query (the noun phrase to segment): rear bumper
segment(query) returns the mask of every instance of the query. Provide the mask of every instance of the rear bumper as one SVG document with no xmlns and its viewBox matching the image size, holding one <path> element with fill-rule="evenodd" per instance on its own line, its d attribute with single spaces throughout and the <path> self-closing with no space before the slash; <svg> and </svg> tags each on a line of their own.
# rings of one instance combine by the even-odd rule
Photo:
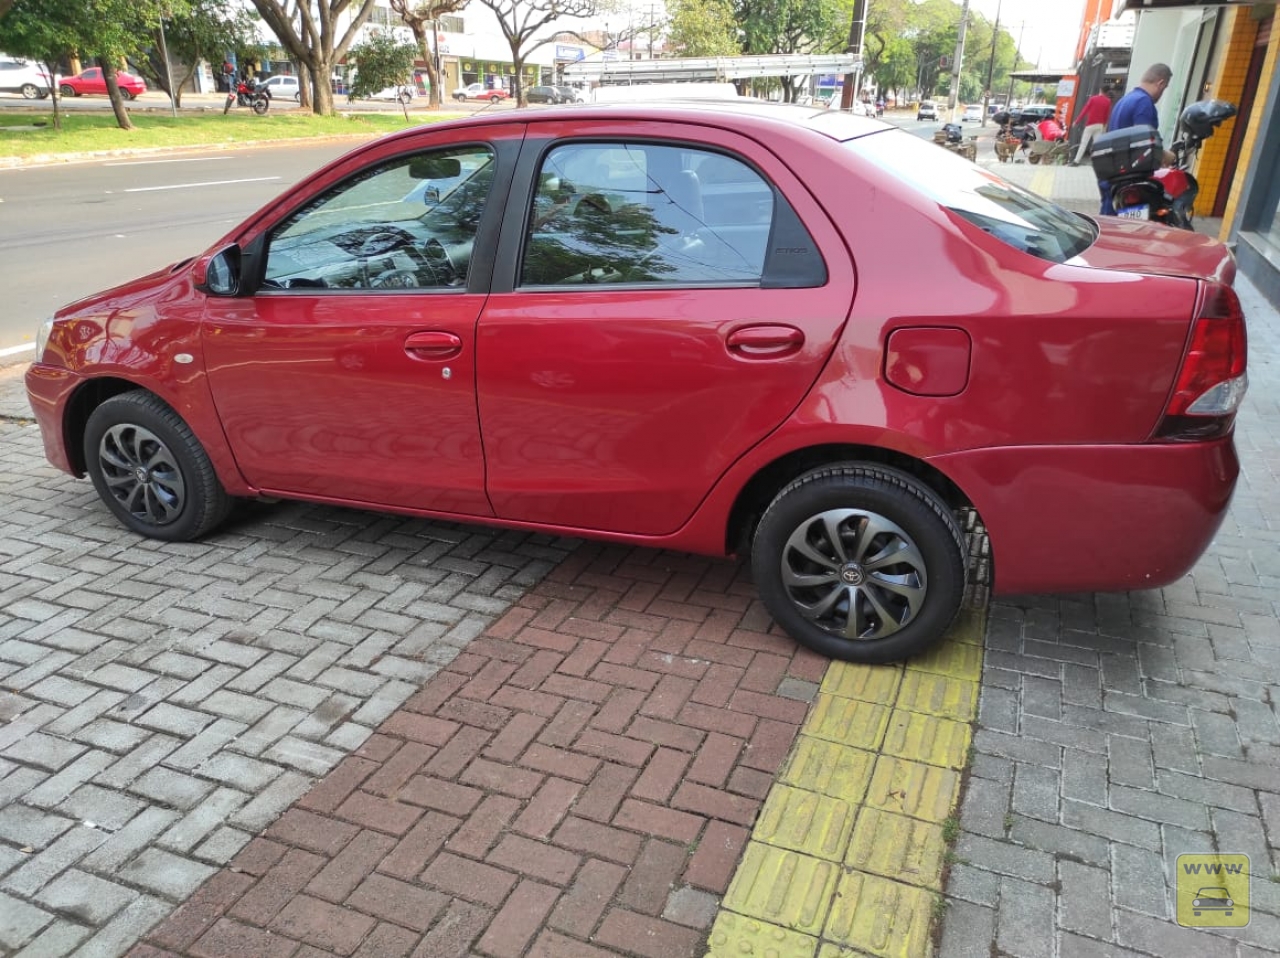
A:
<svg viewBox="0 0 1280 958">
<path fill-rule="evenodd" d="M 30 404 L 41 432 L 47 458 L 52 465 L 73 475 L 82 475 L 72 465 L 65 444 L 65 415 L 67 403 L 82 379 L 68 369 L 32 364 L 25 373 L 25 383 Z"/>
<path fill-rule="evenodd" d="M 1026 447 L 976 450 L 933 458 L 930 462 L 953 479 L 974 503 L 989 533 L 995 577 L 994 591 L 999 594 L 1108 591 L 1154 588 L 1174 582 L 1191 569 L 1210 543 L 1227 511 L 1240 469 L 1232 436 L 1214 442 L 1159 445 Z"/>
</svg>

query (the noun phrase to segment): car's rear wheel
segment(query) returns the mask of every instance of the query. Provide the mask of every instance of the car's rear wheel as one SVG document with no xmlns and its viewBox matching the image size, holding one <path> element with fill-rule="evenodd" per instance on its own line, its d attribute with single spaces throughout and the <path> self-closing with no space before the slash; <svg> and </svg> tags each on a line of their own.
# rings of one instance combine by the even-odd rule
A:
<svg viewBox="0 0 1280 958">
<path fill-rule="evenodd" d="M 60 85 L 60 92 L 63 97 L 71 97 L 78 96 L 78 93 L 75 88 L 66 84 Z"/>
<path fill-rule="evenodd" d="M 178 414 L 154 394 L 139 390 L 112 397 L 97 407 L 89 417 L 84 438 L 85 465 L 97 492 L 118 520 L 129 529 L 147 537 L 170 541 L 191 541 L 207 533 L 227 518 L 232 503 L 199 441 Z"/>
<path fill-rule="evenodd" d="M 23 98 L 28 99 L 34 99 L 41 98 L 41 89 L 34 84 L 30 83 L 26 83 L 21 86 L 20 92 Z"/>
<path fill-rule="evenodd" d="M 849 463 L 821 468 L 802 475 L 779 492 L 758 524 L 753 543 L 752 568 L 758 591 L 775 620 L 799 643 L 832 658 L 869 663 L 895 661 L 925 650 L 945 633 L 961 606 L 966 580 L 965 539 L 949 509 L 933 491 L 904 472 L 875 464 Z"/>
</svg>

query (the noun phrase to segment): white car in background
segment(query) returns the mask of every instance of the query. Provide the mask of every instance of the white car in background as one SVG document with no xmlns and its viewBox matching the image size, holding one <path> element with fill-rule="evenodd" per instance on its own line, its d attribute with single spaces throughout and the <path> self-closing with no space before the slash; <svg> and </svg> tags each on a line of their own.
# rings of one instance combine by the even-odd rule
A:
<svg viewBox="0 0 1280 958">
<path fill-rule="evenodd" d="M 973 104 L 966 106 L 962 118 L 963 122 L 981 122 L 983 116 L 981 104 Z"/>
<path fill-rule="evenodd" d="M 18 93 L 27 99 L 43 99 L 49 96 L 51 89 L 58 81 L 34 63 L 29 61 L 0 54 L 0 92 Z"/>
<path fill-rule="evenodd" d="M 269 99 L 286 99 L 290 98 L 300 102 L 300 92 L 299 77 L 287 75 L 278 75 L 271 77 L 257 85 L 257 90 L 266 94 Z"/>
</svg>

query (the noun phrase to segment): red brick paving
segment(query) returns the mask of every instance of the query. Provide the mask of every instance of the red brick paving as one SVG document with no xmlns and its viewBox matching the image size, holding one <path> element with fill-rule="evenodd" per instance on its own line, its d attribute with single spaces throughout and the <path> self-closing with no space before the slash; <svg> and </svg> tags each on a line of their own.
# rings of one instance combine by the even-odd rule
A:
<svg viewBox="0 0 1280 958">
<path fill-rule="evenodd" d="M 133 949 L 134 958 L 161 955 L 359 956 L 432 958 L 479 953 L 497 958 L 629 955 L 675 958 L 702 954 L 708 930 L 663 919 L 671 891 L 686 885 L 720 896 L 727 888 L 767 789 L 805 716 L 806 704 L 775 694 L 784 678 L 819 682 L 828 664 L 775 632 L 738 564 L 586 544 L 438 674 L 367 741 Z"/>
</svg>

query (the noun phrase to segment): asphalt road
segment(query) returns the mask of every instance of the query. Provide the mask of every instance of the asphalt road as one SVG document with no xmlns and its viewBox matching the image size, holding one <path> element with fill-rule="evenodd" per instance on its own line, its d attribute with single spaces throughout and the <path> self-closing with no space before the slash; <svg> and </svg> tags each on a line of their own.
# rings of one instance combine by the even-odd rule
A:
<svg viewBox="0 0 1280 958">
<path fill-rule="evenodd" d="M 0 254 L 5 280 L 5 305 L 0 311 L 0 361 L 30 358 L 30 353 L 10 349 L 32 343 L 40 322 L 60 306 L 101 289 L 120 283 L 204 250 L 242 219 L 288 186 L 355 145 L 357 141 L 345 140 L 317 144 L 277 146 L 244 150 L 111 159 L 97 162 L 0 170 L 0 212 L 6 228 L 0 233 Z"/>
</svg>

